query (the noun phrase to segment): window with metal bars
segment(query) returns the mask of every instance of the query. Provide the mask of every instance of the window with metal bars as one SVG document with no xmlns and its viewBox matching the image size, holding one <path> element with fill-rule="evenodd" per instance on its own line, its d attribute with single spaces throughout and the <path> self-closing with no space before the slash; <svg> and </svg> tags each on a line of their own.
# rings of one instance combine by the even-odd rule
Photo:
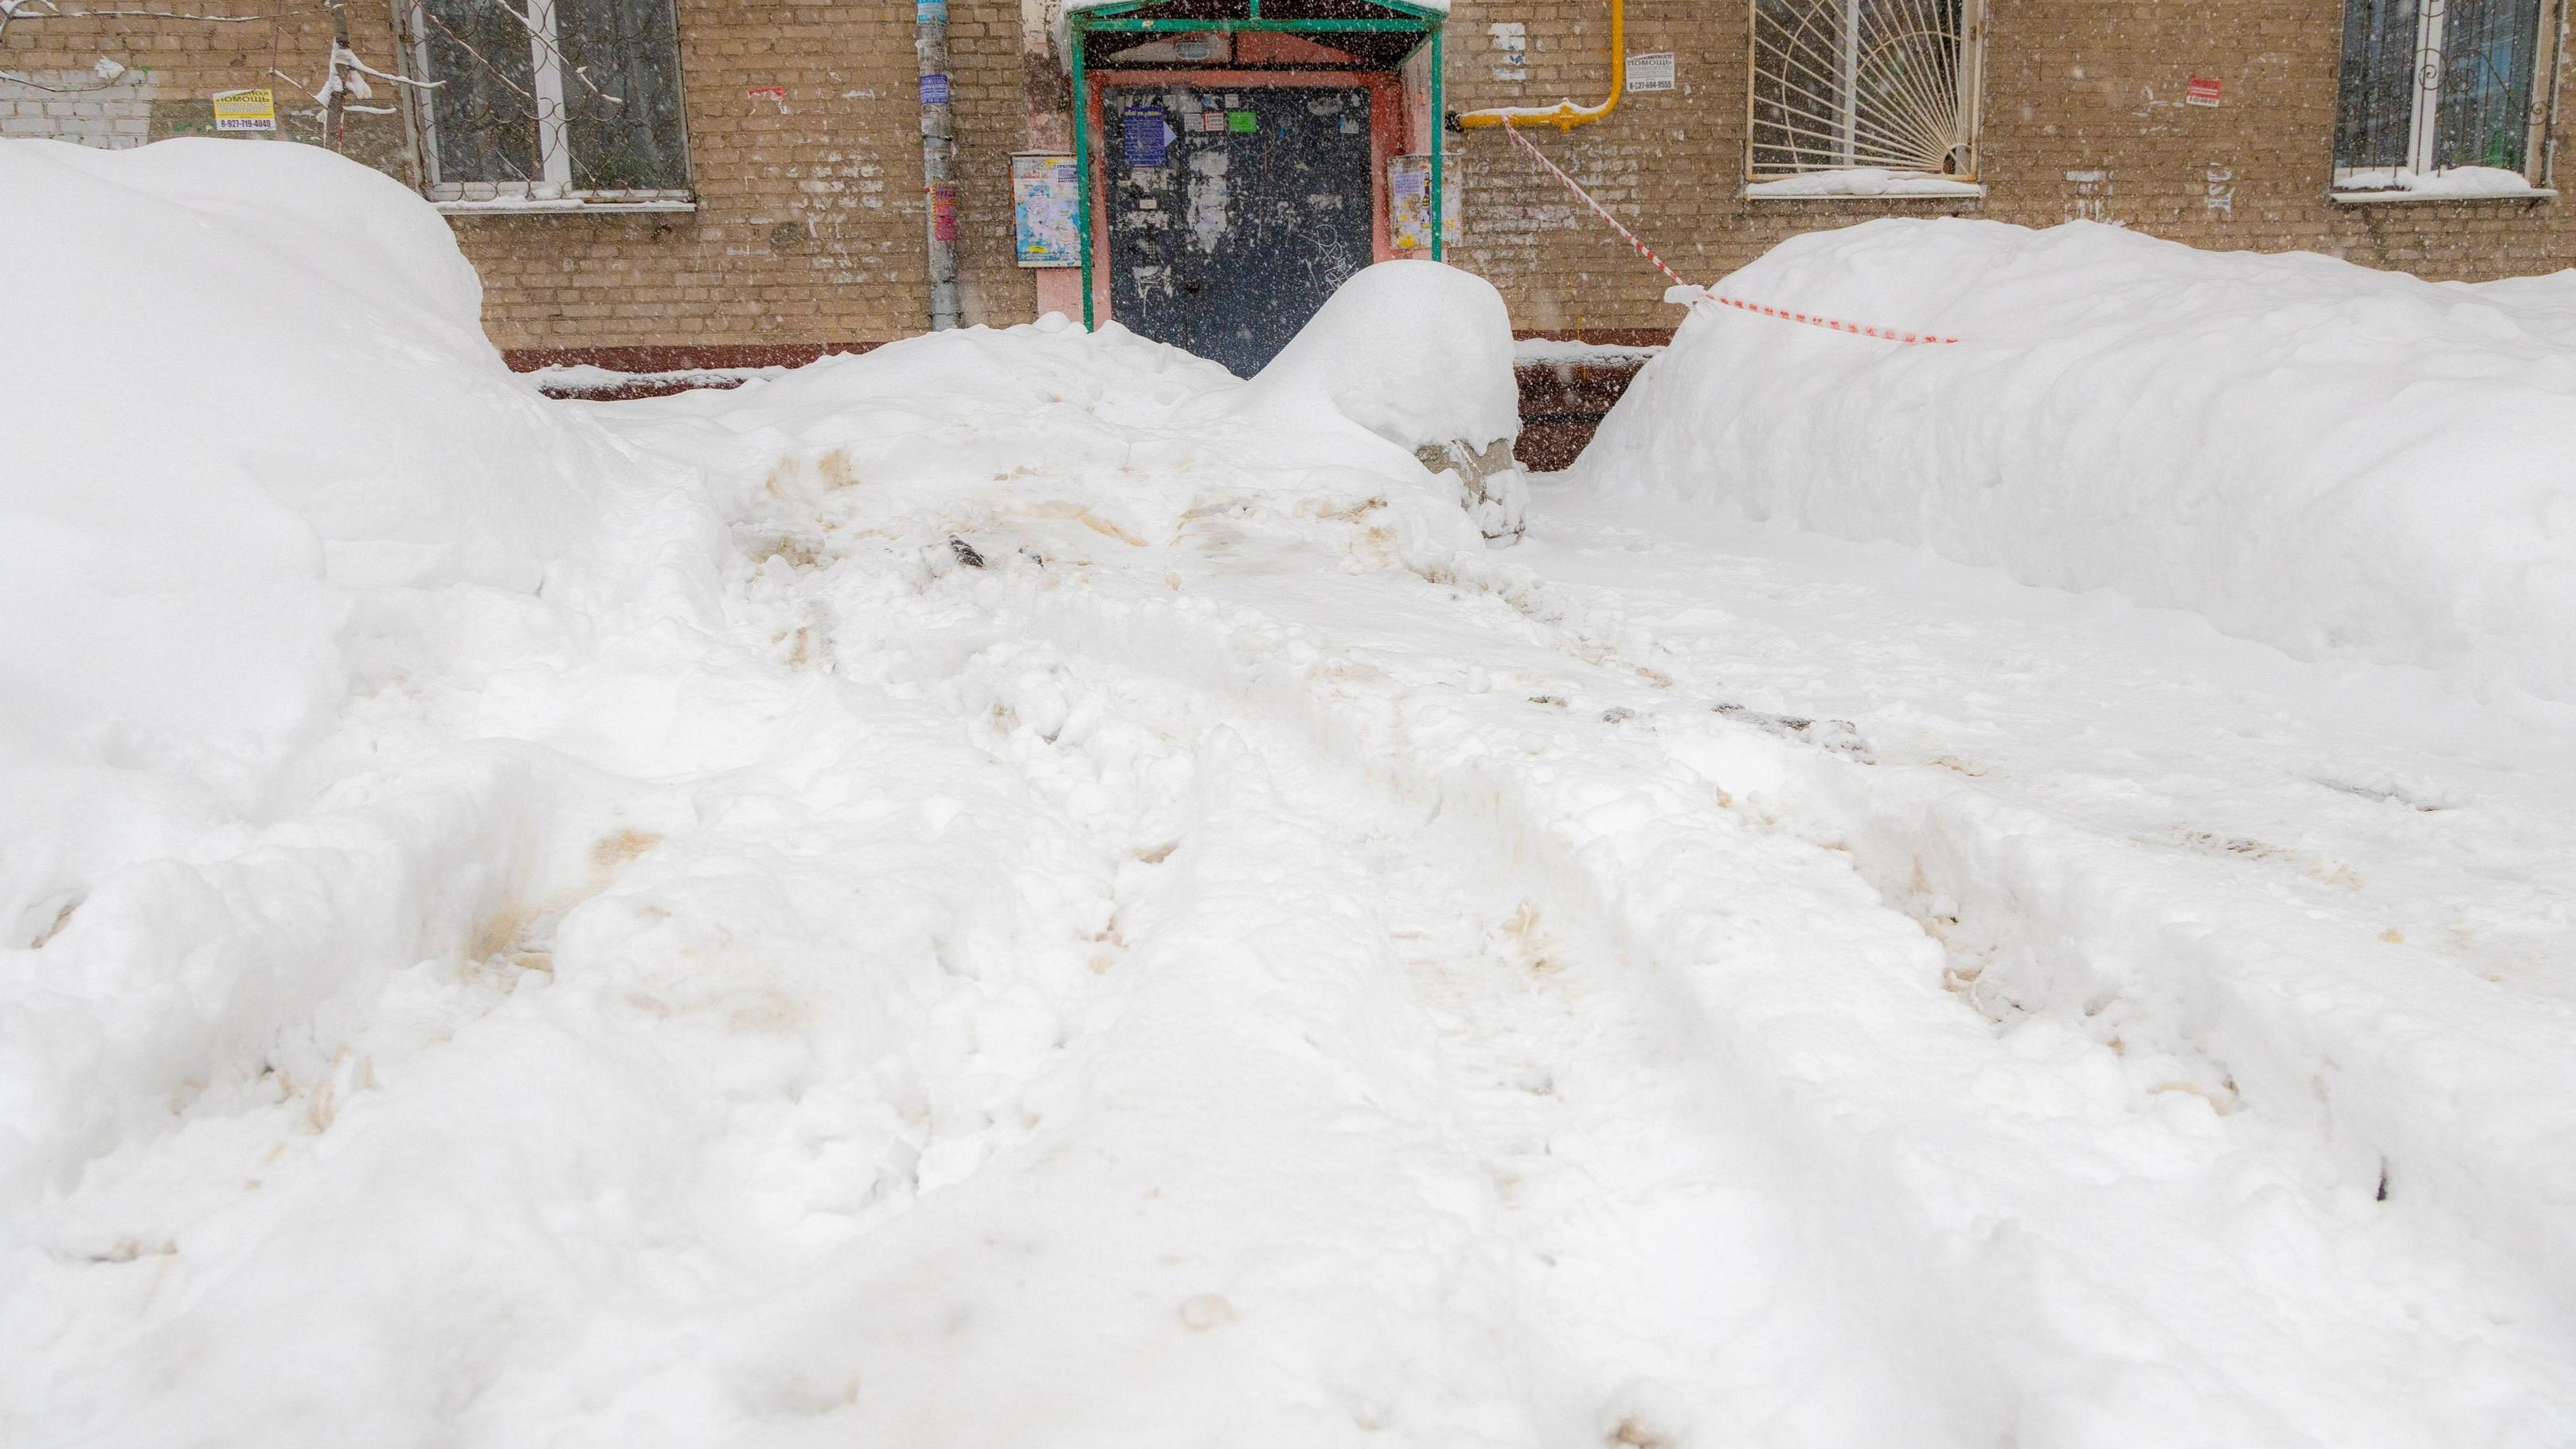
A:
<svg viewBox="0 0 2576 1449">
<path fill-rule="evenodd" d="M 1966 181 L 1975 180 L 1977 63 L 1983 0 L 1753 0 L 1749 172 L 1754 181 L 1838 170 L 1870 169 Z"/>
<path fill-rule="evenodd" d="M 428 194 L 438 201 L 548 202 L 612 204 L 687 200 L 689 183 L 674 0 L 409 0 L 406 17 L 419 75 L 439 85 L 413 94 Z"/>
<path fill-rule="evenodd" d="M 2550 99 L 2546 78 L 2560 19 L 2554 0 L 2346 0 L 2335 146 L 2336 183 L 2339 190 L 2403 189 L 2443 172 L 2466 167 L 2491 168 L 2538 182 Z"/>
</svg>

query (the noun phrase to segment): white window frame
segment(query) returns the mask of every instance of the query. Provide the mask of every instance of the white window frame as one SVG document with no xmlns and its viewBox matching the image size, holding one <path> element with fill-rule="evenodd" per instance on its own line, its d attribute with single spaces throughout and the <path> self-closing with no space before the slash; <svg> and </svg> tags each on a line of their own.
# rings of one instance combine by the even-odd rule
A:
<svg viewBox="0 0 2576 1449">
<path fill-rule="evenodd" d="M 1804 200 L 1879 200 L 1889 198 L 1972 198 L 1986 194 L 1981 179 L 1982 86 L 1987 28 L 1987 0 L 1960 0 L 1956 99 L 1966 153 L 1964 170 L 1939 173 L 1891 168 L 1888 182 L 1875 190 L 1837 189 L 1831 179 L 1834 167 L 1764 168 L 1756 147 L 1766 63 L 1760 0 L 1748 4 L 1748 56 L 1743 195 L 1751 199 Z M 1855 149 L 1859 128 L 1858 84 L 1861 60 L 1862 15 L 1875 0 L 1828 0 L 1842 7 L 1838 112 L 1841 119 L 1840 170 L 1862 165 Z"/>
<path fill-rule="evenodd" d="M 555 0 L 527 0 L 527 11 L 518 12 L 529 35 L 532 64 L 530 92 L 536 108 L 538 178 L 528 181 L 448 181 L 438 176 L 437 116 L 434 92 L 407 86 L 405 112 L 425 196 L 446 214 L 536 214 L 599 210 L 638 212 L 693 212 L 697 205 L 692 187 L 643 189 L 583 190 L 574 188 L 563 57 L 555 41 L 558 32 Z M 431 64 L 426 0 L 393 0 L 415 76 L 439 80 Z M 683 157 L 689 156 L 684 105 L 681 116 Z M 510 0 L 486 0 L 512 11 Z"/>
<path fill-rule="evenodd" d="M 2334 166 L 2332 200 L 2345 203 L 2544 199 L 2557 196 L 2550 184 L 2554 150 L 2551 134 L 2556 113 L 2567 6 L 2564 0 L 2542 0 L 2537 24 L 2524 170 L 2528 191 L 2468 194 L 2410 190 L 2402 186 L 2395 172 L 2406 171 L 2418 176 L 2438 175 L 2440 110 L 2446 74 L 2444 40 L 2450 0 L 2420 0 L 2410 95 L 2407 159 L 2402 168 Z"/>
</svg>

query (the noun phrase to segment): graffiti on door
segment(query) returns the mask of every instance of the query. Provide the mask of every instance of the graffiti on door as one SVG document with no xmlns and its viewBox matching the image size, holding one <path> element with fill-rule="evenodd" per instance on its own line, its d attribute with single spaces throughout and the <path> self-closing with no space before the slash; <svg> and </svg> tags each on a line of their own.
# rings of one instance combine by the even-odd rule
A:
<svg viewBox="0 0 2576 1449">
<path fill-rule="evenodd" d="M 1114 133 L 1105 140 L 1112 315 L 1133 330 L 1217 361 L 1247 377 L 1273 357 L 1345 279 L 1373 260 L 1374 175 L 1369 92 L 1363 89 L 1269 86 L 1230 90 L 1176 85 L 1107 90 L 1102 111 Z"/>
</svg>

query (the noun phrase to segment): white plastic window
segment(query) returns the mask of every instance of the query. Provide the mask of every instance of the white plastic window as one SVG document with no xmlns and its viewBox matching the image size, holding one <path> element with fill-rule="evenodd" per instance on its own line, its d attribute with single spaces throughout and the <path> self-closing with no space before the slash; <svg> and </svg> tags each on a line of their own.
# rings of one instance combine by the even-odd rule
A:
<svg viewBox="0 0 2576 1449">
<path fill-rule="evenodd" d="M 2419 190 L 2448 194 L 2504 193 L 2538 183 L 2558 13 L 2552 0 L 2346 0 L 2336 135 L 2336 184 L 2344 191 Z"/>
</svg>

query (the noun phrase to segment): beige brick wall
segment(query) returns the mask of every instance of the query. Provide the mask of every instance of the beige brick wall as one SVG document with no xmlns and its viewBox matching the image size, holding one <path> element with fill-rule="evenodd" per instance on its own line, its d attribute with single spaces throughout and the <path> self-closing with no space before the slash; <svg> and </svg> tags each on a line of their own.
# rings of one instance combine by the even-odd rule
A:
<svg viewBox="0 0 2576 1449">
<path fill-rule="evenodd" d="M 1007 325 L 1034 320 L 1034 283 L 1015 261 L 1015 224 L 1010 176 L 1012 153 L 1029 149 L 1026 69 L 1019 0 L 951 0 L 950 44 L 959 150 L 953 170 L 959 189 L 961 311 L 970 322 Z"/>
<path fill-rule="evenodd" d="M 1679 55 L 1679 91 L 1626 97 L 1613 120 L 1539 141 L 1690 277 L 1714 279 L 1792 234 L 1888 214 L 1969 214 L 2040 226 L 2083 213 L 2204 247 L 2321 250 L 2369 265 L 2472 278 L 2576 267 L 2576 219 L 2565 204 L 2502 201 L 2351 207 L 2327 201 L 2340 5 L 2329 0 L 1991 0 L 1982 201 L 1749 201 L 1742 198 L 1749 8 L 1742 0 L 1629 0 L 1629 50 Z M 456 232 L 486 278 L 488 329 L 504 348 L 689 347 L 870 342 L 920 331 L 928 318 L 911 0 L 679 0 L 697 212 L 687 215 L 459 217 Z M 144 20 L 21 20 L 0 39 L 0 68 L 45 82 L 53 92 L 0 81 L 0 131 L 114 144 L 205 129 L 212 90 L 277 82 L 273 68 L 314 86 L 329 42 L 321 11 L 205 0 L 207 12 L 260 16 L 239 26 Z M 1610 330 L 1669 327 L 1662 280 L 1493 130 L 1451 137 L 1464 197 L 1464 239 L 1452 258 L 1495 279 L 1525 327 Z M 1020 322 L 1033 313 L 1033 283 L 1012 261 L 1008 156 L 1028 145 L 1028 93 L 1062 83 L 1025 52 L 1018 0 L 953 0 L 951 41 L 959 140 L 961 288 L 969 321 Z M 1607 84 L 1607 0 L 1457 0 L 1448 38 L 1450 107 L 1599 99 Z M 399 175 L 409 166 L 399 122 L 353 117 L 348 149 Z M 350 11 L 360 52 L 380 64 L 391 58 L 390 10 L 381 0 L 355 0 Z M 1490 25 L 1527 27 L 1528 79 L 1498 80 Z M 2226 83 L 2216 109 L 2176 104 L 2195 73 Z M 289 113 L 286 138 L 317 139 L 314 117 Z M 101 55 L 130 68 L 112 83 L 91 70 Z M 784 87 L 786 109 L 752 90 Z"/>
<path fill-rule="evenodd" d="M 923 330 L 929 321 L 913 8 L 909 0 L 803 4 L 760 0 L 682 0 L 680 28 L 692 174 L 700 205 L 694 213 L 455 217 L 458 240 L 485 280 L 487 330 L 503 348 L 695 347 L 878 341 Z M 286 20 L 265 18 L 277 4 L 207 0 L 208 13 L 260 16 L 249 24 L 83 19 L 21 20 L 0 37 L 0 68 L 46 83 L 102 86 L 65 96 L 0 80 L 9 131 L 105 144 L 143 139 L 105 110 L 143 107 L 151 137 L 210 131 L 212 91 L 265 84 L 279 88 L 285 139 L 320 140 L 310 105 L 269 74 L 275 67 L 316 88 L 330 47 L 327 16 L 295 6 Z M 1009 258 L 1008 156 L 1022 123 L 1017 0 L 956 0 L 952 30 L 961 129 L 960 190 L 968 236 L 1000 230 L 1001 246 L 967 247 L 969 320 L 1025 318 L 1027 289 Z M 414 179 L 399 120 L 353 116 L 348 150 L 398 175 Z M 383 0 L 352 0 L 353 41 L 369 62 L 394 70 L 391 9 Z M 91 66 L 102 55 L 132 68 L 115 85 L 102 85 Z M 783 87 L 784 104 L 753 90 Z"/>
<path fill-rule="evenodd" d="M 322 85 L 332 42 L 327 13 L 274 0 L 193 0 L 187 6 L 97 6 L 93 8 L 174 9 L 232 20 L 175 21 L 140 17 L 22 16 L 0 32 L 0 130 L 0 136 L 33 136 L 115 148 L 174 136 L 212 133 L 211 94 L 219 90 L 264 86 L 276 92 L 280 129 L 272 139 L 316 141 L 322 138 L 321 112 L 308 93 Z M 350 154 L 402 176 L 407 158 L 401 123 L 393 117 L 350 115 L 343 139 Z M 369 63 L 392 70 L 391 10 L 361 2 L 351 7 L 352 44 Z M 122 73 L 101 74 L 102 58 Z M 67 0 L 64 10 L 92 8 Z"/>
<path fill-rule="evenodd" d="M 2037 227 L 2084 215 L 2207 248 L 2320 251 L 2367 265 L 2472 279 L 2576 267 L 2576 217 L 2565 202 L 2497 201 L 2351 206 L 2328 201 L 2341 5 L 2325 0 L 1990 0 L 1980 203 L 1913 200 L 1750 201 L 1742 198 L 1751 7 L 1740 0 L 1628 0 L 1629 51 L 1678 54 L 1678 92 L 1625 96 L 1614 119 L 1567 133 L 1538 132 L 1542 146 L 1689 277 L 1714 279 L 1792 234 L 1887 215 L 1974 215 Z M 1614 329 L 1671 326 L 1659 277 L 1492 130 L 1451 137 L 1462 162 L 1464 240 L 1453 259 L 1495 279 L 1525 325 Z M 1598 100 L 1607 88 L 1607 0 L 1457 0 L 1449 28 L 1450 108 Z M 1490 25 L 1519 21 L 1529 33 L 1529 79 L 1499 81 Z M 2218 108 L 2180 105 L 2192 75 L 2225 83 Z M 2070 182 L 2067 172 L 2104 173 L 2102 181 Z M 2563 146 L 2571 120 L 2562 112 L 2555 131 Z"/>
<path fill-rule="evenodd" d="M 661 345 L 728 346 L 876 340 L 926 328 L 925 231 L 911 6 L 886 0 L 834 5 L 690 0 L 681 7 L 682 56 L 696 212 L 684 215 L 460 218 L 458 236 L 487 281 L 487 325 L 504 348 Z M 784 101 L 758 92 L 783 87 Z"/>
</svg>

